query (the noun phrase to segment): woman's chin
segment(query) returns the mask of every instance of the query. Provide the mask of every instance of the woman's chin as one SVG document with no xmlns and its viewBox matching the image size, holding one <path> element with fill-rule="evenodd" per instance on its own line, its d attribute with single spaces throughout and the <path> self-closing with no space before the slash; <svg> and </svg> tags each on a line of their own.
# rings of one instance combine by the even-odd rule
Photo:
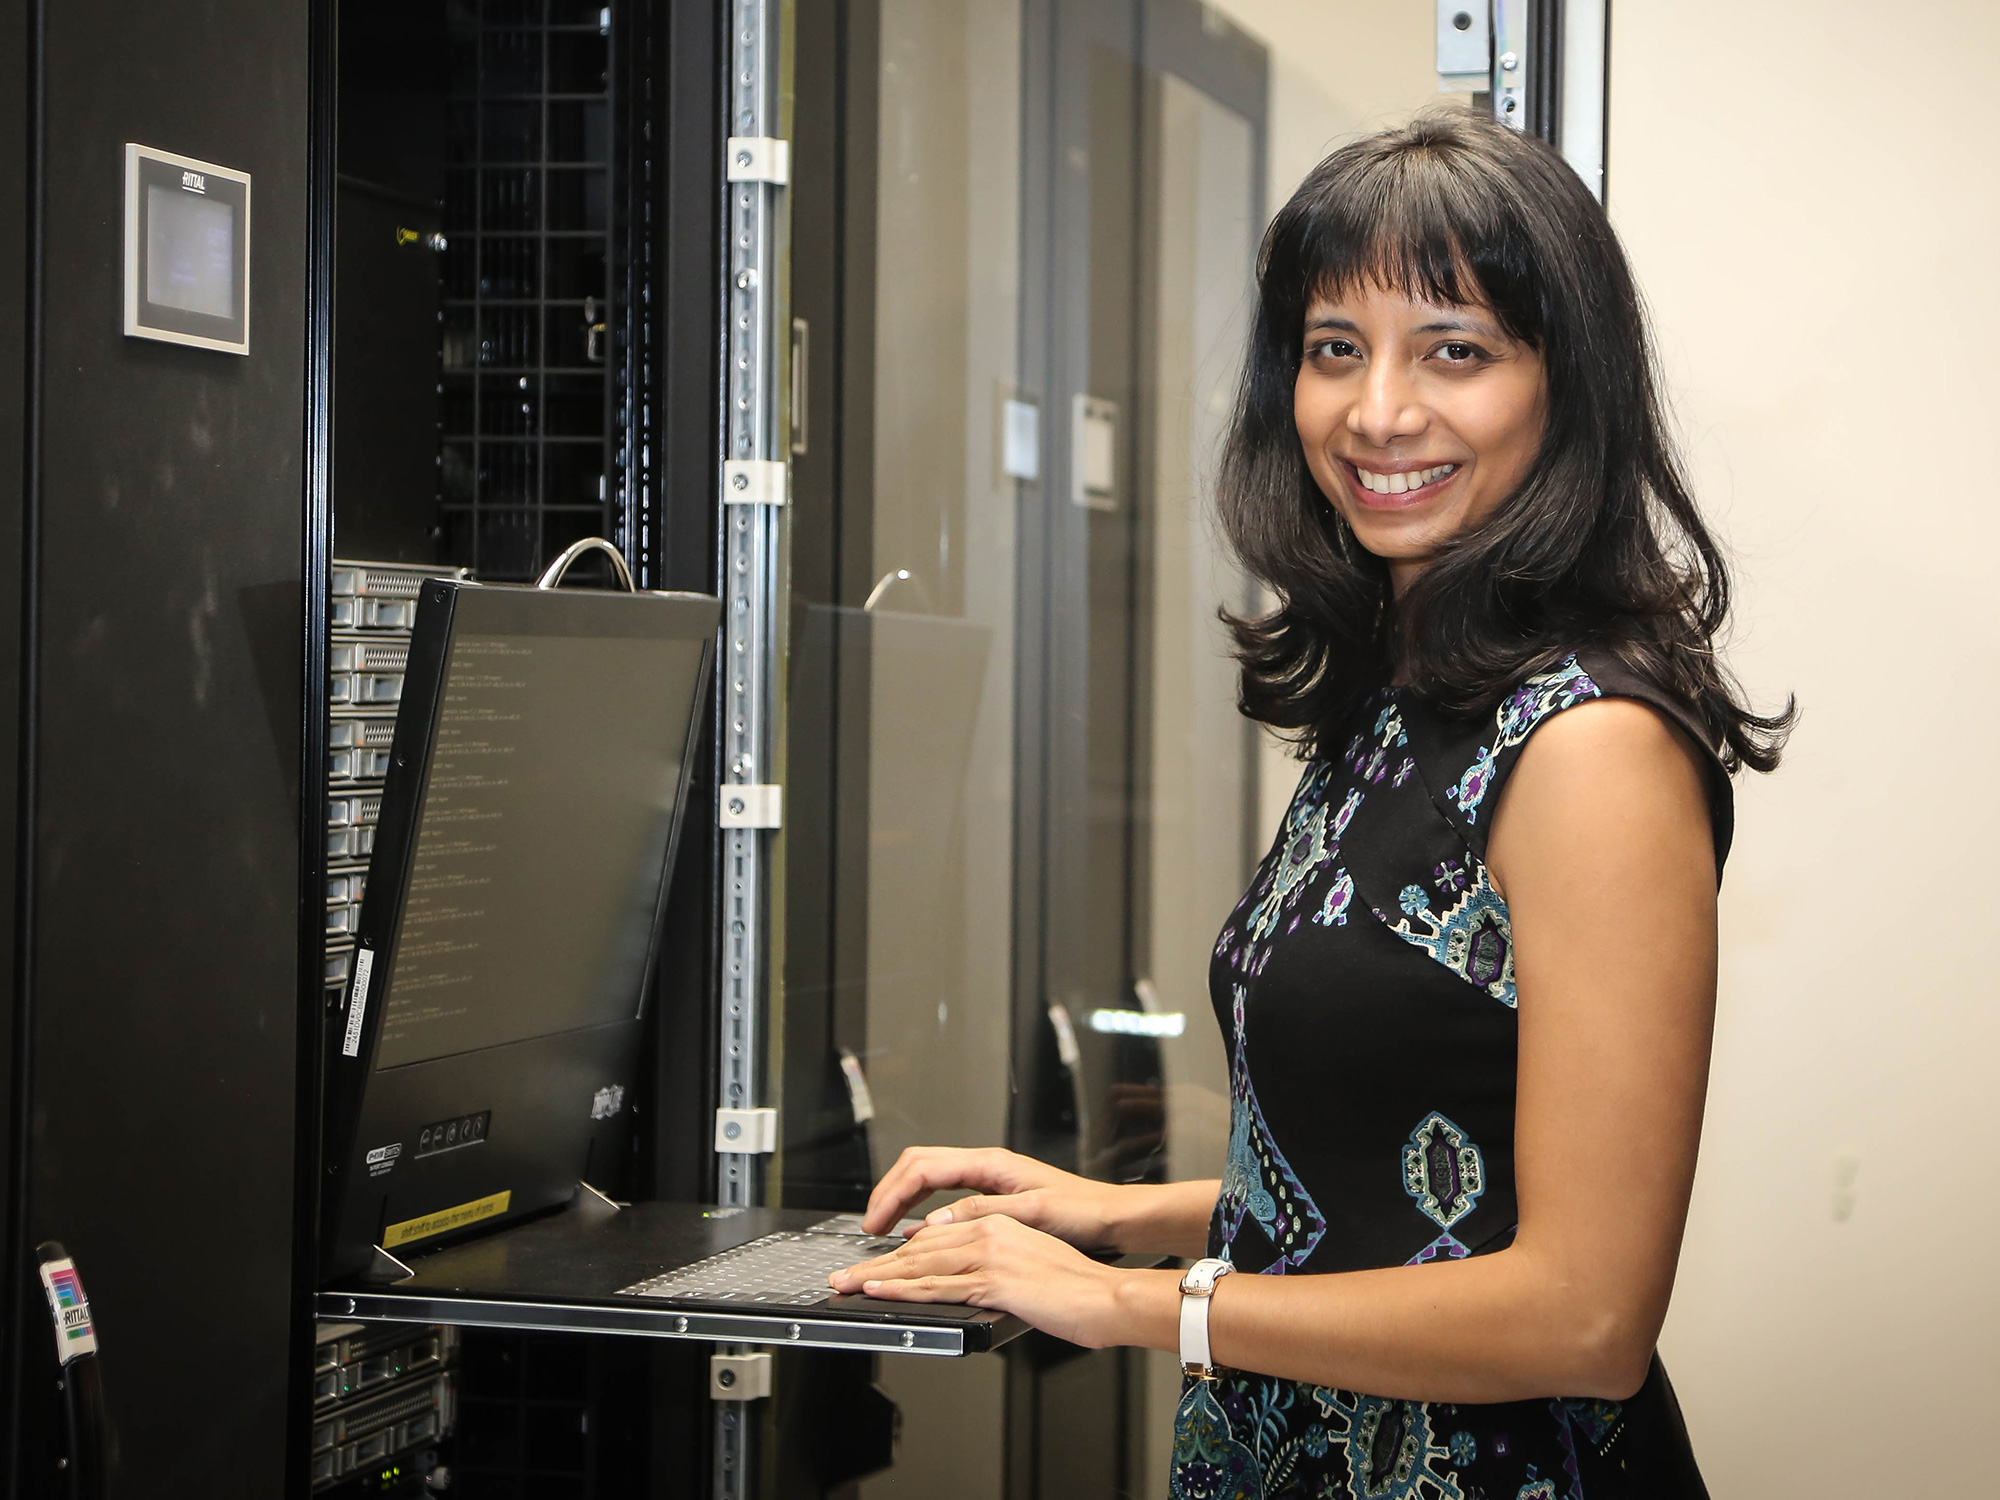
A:
<svg viewBox="0 0 2000 1500">
<path fill-rule="evenodd" d="M 1445 517 L 1416 511 L 1370 512 L 1346 517 L 1356 539 L 1365 550 L 1392 566 L 1421 564 L 1435 552 L 1440 538 L 1451 534 Z"/>
</svg>

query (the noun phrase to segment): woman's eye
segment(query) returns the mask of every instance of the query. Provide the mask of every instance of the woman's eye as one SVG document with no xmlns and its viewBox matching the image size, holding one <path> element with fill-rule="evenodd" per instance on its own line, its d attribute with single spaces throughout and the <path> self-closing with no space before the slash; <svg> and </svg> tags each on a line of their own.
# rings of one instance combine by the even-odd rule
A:
<svg viewBox="0 0 2000 1500">
<path fill-rule="evenodd" d="M 1344 339 L 1328 339 L 1320 341 L 1309 347 L 1308 352 L 1309 357 L 1342 359 L 1355 356 L 1359 352 L 1352 343 Z"/>
<path fill-rule="evenodd" d="M 1483 352 L 1477 346 L 1461 341 L 1450 341 L 1439 346 L 1437 353 L 1450 363 L 1468 363 L 1480 357 Z"/>
</svg>

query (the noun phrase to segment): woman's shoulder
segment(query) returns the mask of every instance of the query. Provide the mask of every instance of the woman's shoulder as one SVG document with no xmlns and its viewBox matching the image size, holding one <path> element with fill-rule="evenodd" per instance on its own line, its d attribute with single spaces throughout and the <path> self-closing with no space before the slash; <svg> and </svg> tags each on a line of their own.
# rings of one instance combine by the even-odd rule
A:
<svg viewBox="0 0 2000 1500">
<path fill-rule="evenodd" d="M 1419 714 L 1424 723 L 1417 739 L 1418 761 L 1440 810 L 1460 828 L 1475 851 L 1482 854 L 1500 791 L 1536 731 L 1545 723 L 1581 705 L 1615 698 L 1645 704 L 1673 730 L 1704 771 L 1719 870 L 1733 834 L 1733 799 L 1730 779 L 1707 730 L 1693 707 L 1605 647 L 1585 645 L 1564 653 L 1521 675 L 1489 711 L 1470 715 Z"/>
</svg>

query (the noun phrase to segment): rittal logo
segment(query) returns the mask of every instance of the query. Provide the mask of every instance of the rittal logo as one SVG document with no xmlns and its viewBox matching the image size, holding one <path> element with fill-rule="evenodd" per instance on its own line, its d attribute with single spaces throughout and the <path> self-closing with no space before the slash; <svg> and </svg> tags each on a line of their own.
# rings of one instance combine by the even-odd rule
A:
<svg viewBox="0 0 2000 1500">
<path fill-rule="evenodd" d="M 184 190 L 205 195 L 205 174 L 189 170 L 184 170 L 181 179 L 181 185 Z"/>
</svg>

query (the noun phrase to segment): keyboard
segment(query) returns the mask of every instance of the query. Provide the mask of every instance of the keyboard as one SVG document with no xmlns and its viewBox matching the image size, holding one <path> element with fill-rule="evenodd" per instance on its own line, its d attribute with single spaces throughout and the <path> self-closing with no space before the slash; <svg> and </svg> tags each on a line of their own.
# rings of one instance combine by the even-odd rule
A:
<svg viewBox="0 0 2000 1500">
<path fill-rule="evenodd" d="M 780 1306 L 812 1306 L 835 1295 L 826 1278 L 831 1272 L 893 1250 L 903 1242 L 901 1237 L 874 1236 L 859 1232 L 858 1216 L 841 1216 L 804 1232 L 773 1232 L 735 1248 L 620 1289 L 619 1295 Z"/>
</svg>

